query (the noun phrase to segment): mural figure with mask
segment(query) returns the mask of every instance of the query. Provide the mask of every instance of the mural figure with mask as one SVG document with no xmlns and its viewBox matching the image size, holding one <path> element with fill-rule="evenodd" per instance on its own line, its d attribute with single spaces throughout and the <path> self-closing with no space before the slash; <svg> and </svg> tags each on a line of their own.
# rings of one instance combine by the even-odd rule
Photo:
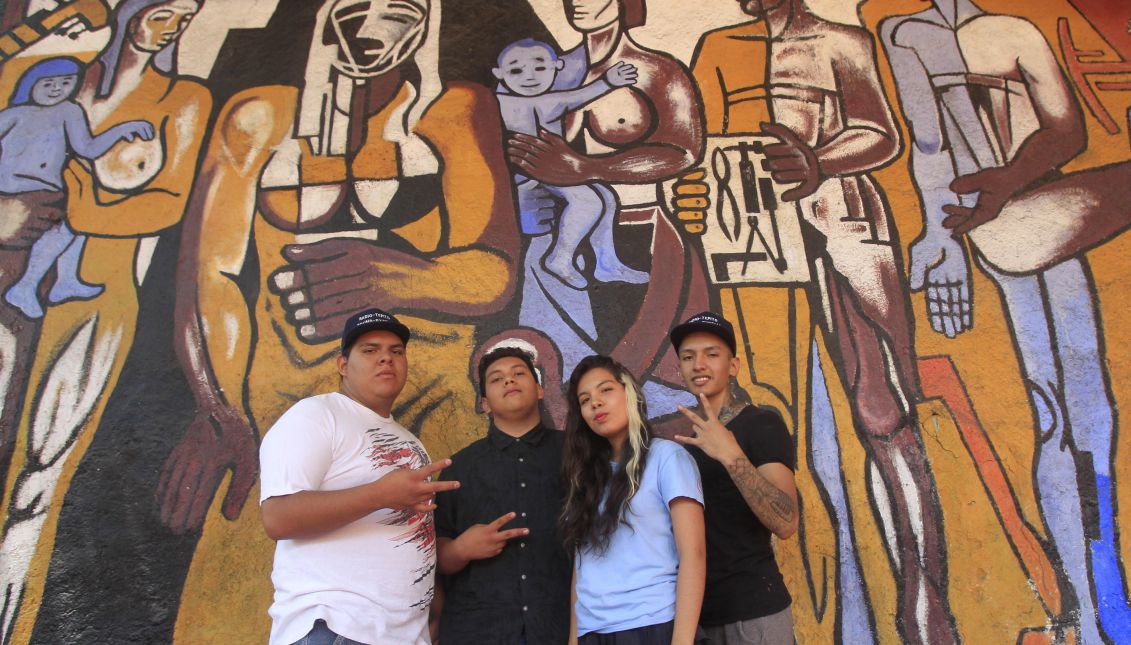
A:
<svg viewBox="0 0 1131 645">
<path fill-rule="evenodd" d="M 210 597 L 228 556 L 256 562 L 246 571 L 267 570 L 272 550 L 253 513 L 240 514 L 255 479 L 257 436 L 297 399 L 336 388 L 337 335 L 349 314 L 379 301 L 414 329 L 413 368 L 394 416 L 440 459 L 470 442 L 476 397 L 466 377 L 478 321 L 502 308 L 512 296 L 519 241 L 509 175 L 502 156 L 502 127 L 497 104 L 487 88 L 462 82 L 443 86 L 438 75 L 440 4 L 438 0 L 329 0 L 318 13 L 303 90 L 280 86 L 254 88 L 235 95 L 222 110 L 198 180 L 184 230 L 177 310 L 177 350 L 197 400 L 198 414 L 166 465 L 160 491 L 165 521 L 176 531 L 204 529 L 193 564 L 184 592 L 178 634 L 231 628 L 242 608 L 266 607 L 271 593 L 268 576 L 248 575 L 232 617 L 210 609 L 207 620 L 184 621 L 185 610 Z M 218 513 L 206 514 L 227 472 L 233 473 Z M 255 623 L 236 641 L 262 640 L 266 624 Z M 253 284 L 254 296 L 241 289 L 241 281 Z"/>
</svg>

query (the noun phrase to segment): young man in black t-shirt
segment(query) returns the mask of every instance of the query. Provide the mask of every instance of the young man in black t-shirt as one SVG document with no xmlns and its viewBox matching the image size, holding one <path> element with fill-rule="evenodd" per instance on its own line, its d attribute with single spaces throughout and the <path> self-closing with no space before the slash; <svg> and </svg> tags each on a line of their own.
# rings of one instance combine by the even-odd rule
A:
<svg viewBox="0 0 1131 645">
<path fill-rule="evenodd" d="M 713 312 L 702 312 L 673 329 L 670 337 L 679 357 L 681 373 L 687 388 L 701 401 L 697 411 L 680 410 L 691 421 L 690 436 L 677 436 L 698 462 L 704 490 L 707 549 L 707 582 L 701 617 L 700 643 L 715 645 L 786 645 L 794 642 L 791 600 L 773 555 L 771 533 L 782 539 L 792 536 L 798 528 L 798 510 L 794 478 L 795 452 L 793 441 L 781 416 L 773 409 L 753 407 L 734 398 L 730 383 L 739 370 L 732 324 Z"/>
</svg>

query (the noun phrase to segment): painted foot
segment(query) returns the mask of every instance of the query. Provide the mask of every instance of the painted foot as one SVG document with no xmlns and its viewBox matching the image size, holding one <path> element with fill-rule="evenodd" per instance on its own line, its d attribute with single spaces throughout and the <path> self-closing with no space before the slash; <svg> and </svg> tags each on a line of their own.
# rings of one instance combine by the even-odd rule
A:
<svg viewBox="0 0 1131 645">
<path fill-rule="evenodd" d="M 93 298 L 104 292 L 104 287 L 100 285 L 92 285 L 84 283 L 80 281 L 74 280 L 75 281 L 58 282 L 53 286 L 48 295 L 48 301 L 52 304 L 58 304 L 73 300 L 84 300 Z"/>
<path fill-rule="evenodd" d="M 33 319 L 39 319 L 43 317 L 44 313 L 43 309 L 39 302 L 34 290 L 22 288 L 17 283 L 4 294 L 4 299 L 7 303 L 21 311 L 27 317 Z"/>
<path fill-rule="evenodd" d="M 550 273 L 555 276 L 568 286 L 578 290 L 584 290 L 588 285 L 588 280 L 576 269 L 571 258 L 554 255 L 547 255 L 543 260 L 544 268 Z"/>
<path fill-rule="evenodd" d="M 594 270 L 594 279 L 600 282 L 606 283 L 611 282 L 622 282 L 630 284 L 645 284 L 649 281 L 650 277 L 648 273 L 630 268 L 619 261 L 607 262 L 598 261 Z"/>
</svg>

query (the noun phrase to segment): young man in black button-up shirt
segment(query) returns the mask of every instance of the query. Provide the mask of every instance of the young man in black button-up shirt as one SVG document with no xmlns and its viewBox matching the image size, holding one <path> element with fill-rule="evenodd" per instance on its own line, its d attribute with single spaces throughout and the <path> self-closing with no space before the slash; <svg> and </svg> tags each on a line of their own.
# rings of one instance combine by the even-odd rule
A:
<svg viewBox="0 0 1131 645">
<path fill-rule="evenodd" d="M 484 408 L 492 416 L 488 435 L 455 454 L 441 478 L 462 482 L 460 489 L 438 496 L 435 517 L 439 549 L 438 572 L 446 577 L 446 593 L 440 620 L 439 642 L 443 645 L 494 643 L 504 644 L 549 645 L 568 642 L 571 563 L 556 530 L 563 492 L 560 477 L 562 435 L 541 424 L 539 404 L 544 391 L 536 380 L 531 354 L 514 347 L 503 347 L 488 352 L 478 365 L 479 386 Z"/>
</svg>

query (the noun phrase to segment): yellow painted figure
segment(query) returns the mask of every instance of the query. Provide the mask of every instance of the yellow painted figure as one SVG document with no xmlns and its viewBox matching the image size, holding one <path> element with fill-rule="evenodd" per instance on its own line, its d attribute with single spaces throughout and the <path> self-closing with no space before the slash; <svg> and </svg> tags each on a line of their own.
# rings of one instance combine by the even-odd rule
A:
<svg viewBox="0 0 1131 645">
<path fill-rule="evenodd" d="M 232 642 L 253 642 L 266 637 L 271 549 L 253 512 L 240 513 L 254 483 L 257 437 L 297 399 L 337 388 L 338 336 L 347 316 L 376 305 L 394 312 L 414 330 L 409 379 L 393 417 L 421 437 L 433 458 L 443 458 L 475 439 L 475 394 L 467 378 L 477 321 L 511 299 L 519 240 L 508 174 L 503 161 L 501 123 L 495 98 L 486 88 L 469 84 L 441 85 L 438 75 L 439 1 L 329 0 L 318 15 L 303 91 L 287 87 L 256 88 L 236 95 L 220 113 L 186 220 L 179 281 L 176 344 L 198 404 L 197 416 L 166 467 L 162 485 L 163 517 L 177 531 L 205 527 L 184 591 L 176 636 L 180 643 L 223 635 Z M 256 266 L 258 295 L 250 304 L 235 280 Z M 229 470 L 233 473 L 222 506 L 206 515 L 217 487 Z M 225 598 L 239 600 L 218 608 L 219 584 Z M 237 566 L 242 573 L 239 581 L 226 574 Z"/>
<path fill-rule="evenodd" d="M 31 369 L 13 459 L 4 490 L 3 512 L 5 529 L 0 547 L 4 593 L 0 633 L 12 633 L 12 642 L 24 642 L 29 635 L 42 590 L 60 506 L 70 480 L 91 441 L 133 341 L 137 322 L 137 287 L 145 277 L 157 234 L 180 221 L 189 195 L 211 105 L 210 93 L 199 83 L 171 77 L 177 39 L 199 7 L 198 0 L 128 0 L 119 4 L 111 19 L 114 36 L 89 70 L 78 96 L 96 132 L 110 124 L 143 119 L 154 123 L 158 134 L 150 141 L 120 142 L 91 165 L 75 160 L 64 171 L 67 192 L 66 217 L 74 231 L 89 236 L 79 270 L 86 283 L 106 285 L 103 293 L 93 299 L 64 303 L 47 309 Z"/>
</svg>

